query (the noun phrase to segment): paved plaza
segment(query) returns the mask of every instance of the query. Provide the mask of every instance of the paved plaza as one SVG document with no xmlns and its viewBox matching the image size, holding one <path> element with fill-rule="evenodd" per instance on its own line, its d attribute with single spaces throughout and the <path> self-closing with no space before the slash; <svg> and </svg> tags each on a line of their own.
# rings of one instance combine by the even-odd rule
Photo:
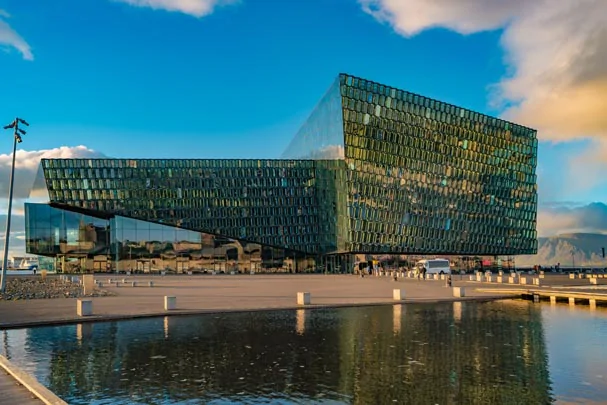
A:
<svg viewBox="0 0 607 405">
<path fill-rule="evenodd" d="M 393 304 L 393 289 L 405 289 L 405 302 L 428 302 L 455 299 L 451 288 L 447 288 L 444 281 L 424 281 L 409 279 L 394 280 L 388 277 L 361 277 L 350 275 L 258 275 L 202 275 L 152 276 L 141 275 L 133 276 L 96 276 L 95 278 L 103 283 L 103 288 L 113 292 L 116 296 L 92 298 L 94 315 L 86 318 L 78 317 L 76 313 L 77 300 L 68 298 L 7 301 L 0 303 L 0 328 L 75 321 L 86 319 L 94 320 L 143 316 L 164 315 L 164 296 L 176 296 L 178 309 L 170 312 L 175 314 L 289 308 L 297 307 L 296 298 L 297 292 L 310 292 L 313 306 L 330 306 L 376 304 Z M 454 285 L 470 286 L 466 291 L 466 299 L 496 298 L 505 296 L 494 292 L 475 291 L 472 285 L 455 276 Z M 119 282 L 119 287 L 109 283 L 110 279 Z M 155 282 L 153 287 L 148 287 L 149 281 Z M 133 280 L 138 284 L 132 288 Z"/>
</svg>

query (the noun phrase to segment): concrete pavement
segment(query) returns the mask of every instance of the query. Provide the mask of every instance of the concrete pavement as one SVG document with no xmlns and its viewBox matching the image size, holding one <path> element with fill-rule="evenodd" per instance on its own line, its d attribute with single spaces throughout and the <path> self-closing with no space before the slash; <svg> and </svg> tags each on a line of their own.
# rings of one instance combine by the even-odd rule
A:
<svg viewBox="0 0 607 405">
<path fill-rule="evenodd" d="M 349 275 L 204 275 L 150 276 L 146 275 L 124 276 L 95 276 L 96 279 L 104 283 L 104 288 L 114 292 L 117 296 L 92 298 L 94 316 L 80 317 L 76 315 L 76 299 L 46 299 L 0 302 L 0 328 L 11 328 L 53 323 L 76 322 L 166 315 L 163 296 L 177 296 L 177 309 L 168 313 L 173 314 L 189 314 L 210 312 L 297 308 L 296 297 L 297 292 L 311 292 L 313 306 L 339 306 L 393 304 L 393 289 L 404 289 L 406 298 L 403 302 L 423 302 L 460 300 L 453 297 L 452 289 L 445 287 L 445 281 L 402 279 L 395 281 L 388 277 L 362 277 Z M 513 295 L 483 292 L 468 288 L 464 299 L 492 299 L 508 297 Z M 119 287 L 109 284 L 109 278 L 121 282 Z M 456 278 L 454 285 L 467 285 L 466 281 L 460 281 Z M 137 281 L 138 287 L 131 287 L 131 281 Z M 149 281 L 154 281 L 154 287 L 147 287 Z"/>
</svg>

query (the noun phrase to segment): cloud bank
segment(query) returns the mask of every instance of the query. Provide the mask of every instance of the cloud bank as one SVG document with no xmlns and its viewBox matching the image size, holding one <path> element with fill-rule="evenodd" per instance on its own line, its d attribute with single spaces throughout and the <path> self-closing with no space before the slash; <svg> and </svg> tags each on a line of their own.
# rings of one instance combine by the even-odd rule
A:
<svg viewBox="0 0 607 405">
<path fill-rule="evenodd" d="M 23 255 L 25 251 L 24 236 L 24 203 L 28 198 L 38 171 L 40 160 L 44 158 L 97 158 L 106 157 L 101 153 L 81 145 L 73 147 L 66 146 L 45 150 L 32 151 L 18 150 L 16 154 L 14 193 L 12 216 L 12 228 L 9 246 L 11 255 Z M 12 159 L 12 154 L 0 154 L 0 246 L 3 246 L 6 220 L 10 170 Z M 38 202 L 38 200 L 29 198 L 29 201 Z"/>
<path fill-rule="evenodd" d="M 146 7 L 158 10 L 164 10 L 174 12 L 178 12 L 194 16 L 199 18 L 211 14 L 217 7 L 235 3 L 238 0 L 114 0 L 120 2 L 139 7 Z"/>
<path fill-rule="evenodd" d="M 14 192 L 14 197 L 16 200 L 28 198 L 37 173 L 40 160 L 44 158 L 89 158 L 104 157 L 104 155 L 98 152 L 81 145 L 73 147 L 64 146 L 52 149 L 34 151 L 18 150 L 16 154 Z M 4 199 L 8 197 L 10 172 L 12 161 L 12 154 L 0 154 L 0 199 Z"/>
<path fill-rule="evenodd" d="M 0 46 L 5 46 L 9 48 L 13 48 L 20 52 L 24 60 L 34 60 L 34 56 L 28 43 L 14 30 L 11 27 L 6 21 L 11 16 L 5 11 L 0 8 Z"/>
<path fill-rule="evenodd" d="M 575 205 L 568 203 L 564 204 L 546 204 L 540 207 L 538 214 L 538 235 L 540 237 L 571 233 L 596 233 L 607 234 L 607 205 L 603 203 L 593 203 L 586 205 Z"/>
<path fill-rule="evenodd" d="M 507 0 L 360 0 L 363 10 L 382 22 L 389 24 L 402 35 L 409 37 L 431 28 L 442 27 L 465 35 L 490 30 L 503 29 L 502 44 L 506 52 L 506 60 L 513 73 L 497 84 L 497 101 L 514 106 L 507 108 L 504 115 L 508 118 L 539 129 L 543 140 L 559 140 L 595 136 L 605 137 L 607 132 L 607 71 L 607 3 L 603 0 Z"/>
</svg>

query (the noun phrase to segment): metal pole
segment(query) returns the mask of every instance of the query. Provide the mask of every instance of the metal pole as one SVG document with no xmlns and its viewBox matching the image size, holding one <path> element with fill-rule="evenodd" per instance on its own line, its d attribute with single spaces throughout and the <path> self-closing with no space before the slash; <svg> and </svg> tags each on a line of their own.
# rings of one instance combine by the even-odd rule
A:
<svg viewBox="0 0 607 405">
<path fill-rule="evenodd" d="M 8 265 L 8 258 L 9 246 L 10 232 L 11 220 L 12 204 L 14 184 L 14 174 L 18 133 L 18 121 L 16 118 L 15 123 L 14 142 L 13 149 L 12 164 L 9 185 L 8 210 L 7 215 L 3 262 L 0 284 L 0 292 L 4 293 L 6 288 L 6 273 Z"/>
</svg>

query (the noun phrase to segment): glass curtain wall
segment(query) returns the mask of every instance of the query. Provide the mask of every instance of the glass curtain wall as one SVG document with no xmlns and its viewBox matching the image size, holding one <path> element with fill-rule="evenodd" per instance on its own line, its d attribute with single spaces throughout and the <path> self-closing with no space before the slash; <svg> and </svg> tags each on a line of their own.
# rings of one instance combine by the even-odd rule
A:
<svg viewBox="0 0 607 405">
<path fill-rule="evenodd" d="M 119 216 L 103 219 L 57 208 L 44 204 L 29 204 L 25 205 L 26 213 L 26 248 L 28 253 L 55 258 L 55 263 L 44 267 L 66 273 L 107 272 L 158 273 L 162 271 L 170 273 L 210 273 L 287 272 L 318 272 L 323 271 L 340 272 L 341 268 L 337 266 L 325 269 L 314 255 L 227 238 Z"/>
</svg>

